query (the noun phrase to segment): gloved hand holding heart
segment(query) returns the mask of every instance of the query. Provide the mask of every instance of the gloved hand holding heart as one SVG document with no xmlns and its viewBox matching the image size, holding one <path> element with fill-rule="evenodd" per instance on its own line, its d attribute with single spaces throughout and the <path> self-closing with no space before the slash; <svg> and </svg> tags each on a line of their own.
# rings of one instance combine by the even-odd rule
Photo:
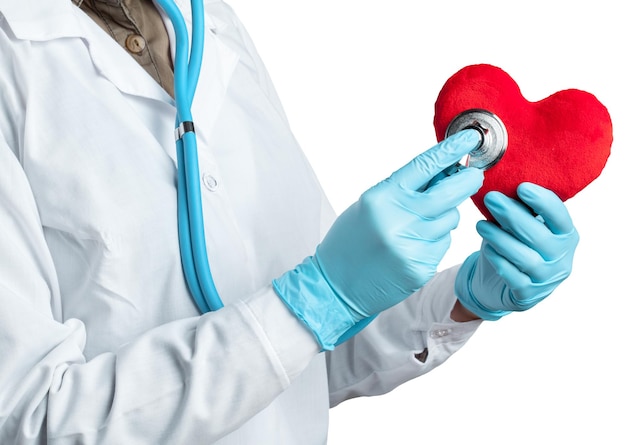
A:
<svg viewBox="0 0 626 445">
<path fill-rule="evenodd" d="M 613 139 L 611 119 L 607 109 L 593 94 L 575 89 L 570 89 L 559 91 L 537 102 L 530 102 L 524 98 L 517 83 L 503 70 L 492 65 L 480 64 L 465 67 L 448 79 L 441 91 L 435 104 L 434 124 L 438 142 L 444 139 L 448 125 L 458 114 L 471 109 L 483 109 L 495 114 L 501 119 L 508 133 L 508 146 L 501 160 L 494 166 L 486 171 L 483 186 L 471 199 L 486 218 L 492 218 L 482 201 L 486 193 L 495 189 L 515 199 L 517 186 L 523 182 L 532 182 L 552 190 L 564 201 L 574 196 L 599 176 L 608 160 Z"/>
</svg>

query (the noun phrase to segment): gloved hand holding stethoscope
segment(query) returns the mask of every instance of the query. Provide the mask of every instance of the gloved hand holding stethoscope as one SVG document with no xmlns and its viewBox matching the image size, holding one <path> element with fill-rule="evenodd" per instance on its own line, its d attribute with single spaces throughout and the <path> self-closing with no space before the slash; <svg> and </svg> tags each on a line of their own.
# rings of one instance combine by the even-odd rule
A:
<svg viewBox="0 0 626 445">
<path fill-rule="evenodd" d="M 274 281 L 275 290 L 296 315 L 312 330 L 323 349 L 331 349 L 357 332 L 377 314 L 405 299 L 422 286 L 433 276 L 450 243 L 450 231 L 456 228 L 459 218 L 457 206 L 480 188 L 483 176 L 482 170 L 474 167 L 450 169 L 457 161 L 481 144 L 476 130 L 464 130 L 449 137 L 364 193 L 359 200 L 340 215 L 312 257 Z M 517 201 L 496 192 L 487 193 L 485 202 L 498 224 L 481 220 L 476 228 L 484 240 L 480 250 L 467 258 L 456 276 L 455 294 L 463 306 L 478 317 L 487 320 L 495 320 L 511 312 L 529 309 L 548 296 L 570 274 L 578 236 L 563 202 L 552 192 L 536 185 L 526 183 L 519 186 Z"/>
<path fill-rule="evenodd" d="M 293 270 L 273 281 L 275 290 L 291 310 L 312 330 L 323 349 L 330 349 L 357 331 L 375 315 L 400 302 L 420 288 L 434 275 L 440 262 L 451 244 L 450 232 L 457 227 L 459 220 L 458 206 L 481 188 L 483 176 L 482 170 L 472 167 L 457 169 L 452 175 L 440 175 L 480 144 L 480 136 L 476 130 L 465 130 L 448 138 L 417 157 L 386 179 L 368 190 L 351 206 L 339 216 L 313 255 Z"/>
<path fill-rule="evenodd" d="M 458 205 L 479 190 L 483 179 L 482 170 L 477 167 L 449 168 L 471 152 L 481 151 L 497 160 L 500 153 L 485 152 L 487 138 L 499 133 L 482 131 L 481 127 L 470 126 L 450 136 L 365 192 L 358 201 L 339 216 L 314 254 L 273 282 L 276 293 L 290 309 L 314 334 L 322 349 L 328 350 L 355 334 L 381 312 L 405 299 L 431 279 L 450 244 L 450 233 L 459 222 Z M 483 319 L 497 319 L 511 311 L 527 310 L 550 294 L 570 273 L 578 236 L 563 202 L 550 191 L 525 183 L 519 190 L 519 198 L 529 207 L 524 207 L 514 200 L 493 194 L 488 195 L 485 202 L 500 225 L 480 221 L 478 230 L 484 241 L 480 251 L 468 257 L 457 275 L 455 289 L 458 298 L 465 308 Z M 175 92 L 177 110 L 176 135 L 178 166 L 179 239 L 184 272 L 190 291 L 200 312 L 220 309 L 223 305 L 213 282 L 206 250 L 198 168 L 197 149 L 191 107 L 200 70 L 204 35 L 202 0 L 192 0 L 192 42 L 190 47 L 186 26 L 182 15 L 172 0 L 157 0 L 172 21 L 176 33 Z"/>
</svg>

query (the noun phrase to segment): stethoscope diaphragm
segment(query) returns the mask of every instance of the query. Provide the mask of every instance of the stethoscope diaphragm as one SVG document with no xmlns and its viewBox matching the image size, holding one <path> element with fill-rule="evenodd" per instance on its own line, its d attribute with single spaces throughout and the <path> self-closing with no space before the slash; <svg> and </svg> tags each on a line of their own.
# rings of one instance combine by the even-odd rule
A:
<svg viewBox="0 0 626 445">
<path fill-rule="evenodd" d="M 481 142 L 480 146 L 470 152 L 467 158 L 466 165 L 484 170 L 491 168 L 503 157 L 508 145 L 508 135 L 504 124 L 498 116 L 491 112 L 483 109 L 469 109 L 459 114 L 451 121 L 446 130 L 445 138 L 460 131 L 467 129 L 473 129 L 478 131 L 481 136 Z"/>
</svg>

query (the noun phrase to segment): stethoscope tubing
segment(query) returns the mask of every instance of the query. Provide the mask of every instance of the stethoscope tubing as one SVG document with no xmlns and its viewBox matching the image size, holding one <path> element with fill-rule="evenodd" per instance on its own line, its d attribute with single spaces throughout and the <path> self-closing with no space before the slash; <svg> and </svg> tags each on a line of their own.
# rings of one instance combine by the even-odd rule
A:
<svg viewBox="0 0 626 445">
<path fill-rule="evenodd" d="M 178 135 L 176 146 L 178 169 L 177 179 L 178 185 L 177 197 L 178 205 L 178 229 L 182 266 L 189 290 L 198 309 L 203 313 L 220 309 L 223 305 L 215 286 L 211 271 L 206 245 L 204 230 L 204 221 L 198 162 L 197 139 L 194 131 L 179 132 L 182 123 L 193 123 L 191 108 L 199 77 L 204 45 L 204 10 L 202 0 L 192 0 L 192 38 L 190 49 L 187 27 L 181 12 L 172 0 L 156 0 L 172 21 L 176 38 L 176 47 L 174 65 L 174 90 L 177 112 L 175 127 Z"/>
</svg>

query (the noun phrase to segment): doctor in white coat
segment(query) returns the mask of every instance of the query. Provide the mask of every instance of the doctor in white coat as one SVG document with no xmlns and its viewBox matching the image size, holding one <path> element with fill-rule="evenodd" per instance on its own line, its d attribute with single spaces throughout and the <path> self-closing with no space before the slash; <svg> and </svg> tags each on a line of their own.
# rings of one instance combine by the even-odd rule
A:
<svg viewBox="0 0 626 445">
<path fill-rule="evenodd" d="M 226 307 L 201 315 L 190 298 L 182 271 L 177 234 L 176 159 L 173 129 L 176 112 L 169 78 L 156 61 L 170 57 L 152 44 L 173 39 L 170 20 L 158 13 L 159 27 L 145 17 L 159 11 L 148 1 L 0 0 L 0 443 L 5 444 L 325 444 L 329 408 L 351 397 L 384 393 L 440 365 L 466 342 L 484 319 L 495 320 L 512 311 L 526 310 L 547 296 L 569 274 L 578 236 L 564 206 L 552 192 L 530 184 L 520 185 L 519 198 L 525 205 L 493 193 L 488 203 L 499 224 L 479 223 L 484 244 L 459 267 L 435 273 L 459 218 L 456 206 L 480 187 L 483 173 L 470 167 L 440 179 L 438 174 L 480 143 L 474 131 L 464 131 L 424 153 L 363 194 L 360 200 L 336 218 L 292 133 L 269 78 L 241 23 L 223 1 L 205 1 L 205 53 L 194 106 L 207 248 L 216 285 Z M 136 33 L 119 37 L 103 12 L 117 8 L 136 26 Z M 187 1 L 176 1 L 186 18 L 190 16 Z M 141 66 L 136 55 L 149 57 L 151 67 Z"/>
</svg>

